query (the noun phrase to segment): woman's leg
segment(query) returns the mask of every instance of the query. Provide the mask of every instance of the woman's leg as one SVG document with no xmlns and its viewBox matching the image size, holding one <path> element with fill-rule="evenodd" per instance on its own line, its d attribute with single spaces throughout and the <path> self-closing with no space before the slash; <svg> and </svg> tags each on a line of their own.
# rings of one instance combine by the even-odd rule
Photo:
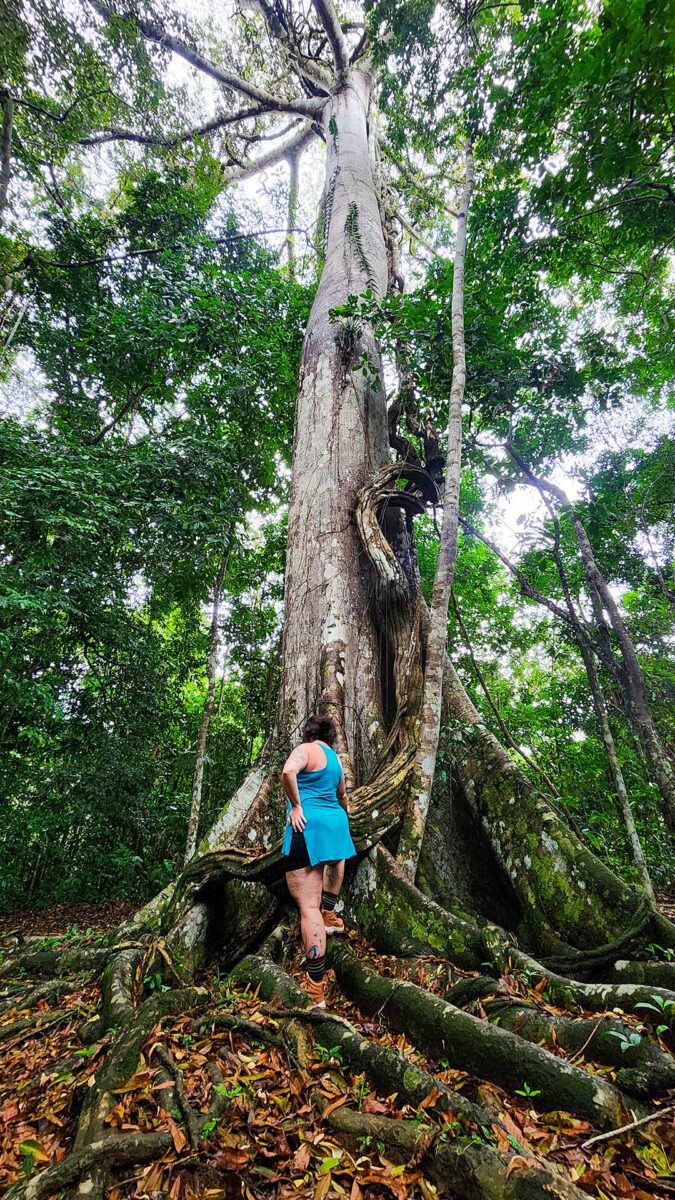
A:
<svg viewBox="0 0 675 1200">
<path fill-rule="evenodd" d="M 300 909 L 302 938 L 308 963 L 325 958 L 326 937 L 324 923 L 320 908 L 321 902 L 324 867 L 316 866 L 297 869 L 286 873 L 286 879 L 289 891 Z"/>
<path fill-rule="evenodd" d="M 345 859 L 336 861 L 325 863 L 323 869 L 323 894 L 333 901 L 332 907 L 334 908 L 334 901 L 338 898 L 344 878 L 345 864 Z M 325 908 L 326 904 L 321 906 Z"/>
<path fill-rule="evenodd" d="M 324 864 L 323 873 L 323 882 L 321 902 L 321 907 L 324 925 L 327 934 L 345 932 L 344 921 L 334 913 L 335 907 L 341 888 L 344 877 L 345 859 Z"/>
</svg>

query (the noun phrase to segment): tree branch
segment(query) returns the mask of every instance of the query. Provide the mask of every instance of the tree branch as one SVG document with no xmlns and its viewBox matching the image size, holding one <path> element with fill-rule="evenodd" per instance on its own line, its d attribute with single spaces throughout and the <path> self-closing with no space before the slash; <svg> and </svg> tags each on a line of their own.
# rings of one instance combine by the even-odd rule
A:
<svg viewBox="0 0 675 1200">
<path fill-rule="evenodd" d="M 291 137 L 282 143 L 271 147 L 267 151 L 263 152 L 254 160 L 232 165 L 223 170 L 223 183 L 229 183 L 238 182 L 251 177 L 285 159 L 290 152 L 304 150 L 312 141 L 316 135 L 316 127 L 307 125 L 303 122 L 297 128 Z"/>
<path fill-rule="evenodd" d="M 134 22 L 140 33 L 147 39 L 165 47 L 224 86 L 242 94 L 273 111 L 289 112 L 306 116 L 316 116 L 325 103 L 322 99 L 302 98 L 286 100 L 267 92 L 234 73 L 214 63 L 170 33 L 160 24 L 135 14 L 124 17 L 102 0 L 88 0 L 89 4 L 108 22 L 126 19 Z"/>
<path fill-rule="evenodd" d="M 103 263 L 113 263 L 135 258 L 155 256 L 164 252 L 188 248 L 188 243 L 171 243 L 153 247 L 149 247 L 126 252 L 122 254 L 97 256 L 90 259 L 66 262 L 53 260 L 30 253 L 23 262 L 31 261 L 60 270 L 79 269 Z M 269 235 L 293 232 L 304 232 L 300 229 L 288 230 L 284 228 L 264 230 L 229 235 L 213 240 L 210 244 L 216 246 L 232 242 Z"/>
<path fill-rule="evenodd" d="M 320 19 L 329 41 L 332 50 L 335 63 L 337 82 L 343 83 L 349 71 L 349 53 L 342 29 L 337 17 L 332 0 L 313 0 L 313 5 Z"/>
<path fill-rule="evenodd" d="M 85 146 L 94 146 L 113 141 L 129 141 L 144 145 L 158 145 L 173 148 L 180 144 L 214 132 L 225 126 L 251 119 L 269 112 L 269 108 L 260 105 L 228 113 L 219 114 L 206 124 L 170 137 L 139 133 L 131 130 L 108 127 L 100 134 L 79 139 L 78 144 Z"/>
<path fill-rule="evenodd" d="M 100 443 L 105 437 L 127 414 L 133 410 L 140 399 L 149 386 L 149 383 L 139 389 L 131 393 L 126 400 L 119 411 L 113 418 L 99 433 L 85 441 L 86 445 L 92 447 Z"/>
</svg>

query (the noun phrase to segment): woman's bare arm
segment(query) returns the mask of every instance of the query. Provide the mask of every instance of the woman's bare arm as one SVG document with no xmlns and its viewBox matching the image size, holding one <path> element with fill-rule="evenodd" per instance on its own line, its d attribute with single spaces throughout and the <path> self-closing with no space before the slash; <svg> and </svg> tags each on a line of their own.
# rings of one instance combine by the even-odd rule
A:
<svg viewBox="0 0 675 1200">
<path fill-rule="evenodd" d="M 337 789 L 337 797 L 340 804 L 348 815 L 350 811 L 348 794 L 347 793 L 343 774 Z"/>
<path fill-rule="evenodd" d="M 297 783 L 297 774 L 306 768 L 309 758 L 300 745 L 293 750 L 286 761 L 282 770 L 281 779 L 282 786 L 291 803 L 291 812 L 289 816 L 289 821 L 295 832 L 302 832 L 307 824 L 302 808 Z"/>
</svg>

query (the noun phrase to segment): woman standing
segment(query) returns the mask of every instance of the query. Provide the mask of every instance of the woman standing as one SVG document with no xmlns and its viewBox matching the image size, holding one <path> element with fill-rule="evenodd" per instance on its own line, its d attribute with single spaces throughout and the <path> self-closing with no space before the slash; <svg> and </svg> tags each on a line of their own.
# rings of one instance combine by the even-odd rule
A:
<svg viewBox="0 0 675 1200">
<path fill-rule="evenodd" d="M 335 725 L 330 718 L 314 716 L 306 724 L 301 745 L 294 749 L 284 765 L 281 778 L 283 788 L 289 799 L 287 827 L 281 852 L 288 858 L 286 878 L 289 890 L 300 910 L 302 937 L 306 955 L 304 988 L 318 1007 L 325 1007 L 324 986 L 326 934 L 344 932 L 344 924 L 335 914 L 334 910 L 343 880 L 345 859 L 357 854 L 349 832 L 349 805 L 341 765 L 333 749 L 336 737 Z"/>
</svg>

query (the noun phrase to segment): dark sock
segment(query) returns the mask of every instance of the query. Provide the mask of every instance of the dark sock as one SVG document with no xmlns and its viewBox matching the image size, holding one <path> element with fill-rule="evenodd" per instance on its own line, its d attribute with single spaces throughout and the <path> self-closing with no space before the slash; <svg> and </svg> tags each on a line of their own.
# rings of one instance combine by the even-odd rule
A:
<svg viewBox="0 0 675 1200">
<path fill-rule="evenodd" d="M 322 890 L 321 910 L 325 912 L 332 912 L 334 911 L 339 894 L 336 894 Z"/>
<path fill-rule="evenodd" d="M 305 960 L 305 969 L 310 978 L 315 982 L 322 982 L 325 974 L 325 953 L 319 957 Z"/>
</svg>

